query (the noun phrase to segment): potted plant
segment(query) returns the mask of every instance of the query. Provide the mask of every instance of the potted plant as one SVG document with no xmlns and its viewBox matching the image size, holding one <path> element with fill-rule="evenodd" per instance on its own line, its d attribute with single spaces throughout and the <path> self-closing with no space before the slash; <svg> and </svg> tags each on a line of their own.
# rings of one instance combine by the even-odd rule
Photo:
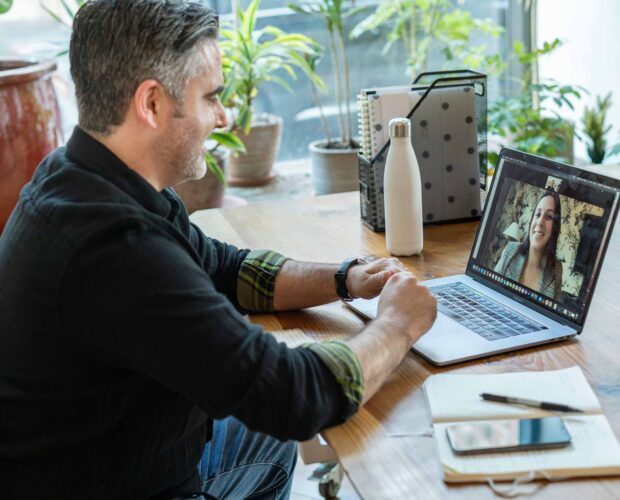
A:
<svg viewBox="0 0 620 500">
<path fill-rule="evenodd" d="M 586 105 L 582 119 L 583 131 L 583 140 L 586 145 L 588 155 L 592 164 L 582 166 L 592 171 L 613 177 L 620 178 L 620 164 L 611 164 L 609 160 L 615 156 L 620 155 L 620 141 L 612 146 L 608 146 L 607 141 L 607 137 L 612 127 L 607 122 L 607 112 L 611 108 L 612 102 L 611 98 L 612 94 L 610 91 L 603 99 L 597 95 L 595 105 L 591 108 Z"/>
<path fill-rule="evenodd" d="M 278 152 L 281 135 L 282 119 L 275 115 L 254 113 L 253 103 L 265 82 L 272 82 L 292 92 L 284 76 L 296 78 L 298 70 L 308 76 L 315 85 L 324 88 L 323 83 L 310 66 L 304 56 L 314 54 L 318 45 L 307 36 L 297 33 L 289 33 L 270 25 L 256 30 L 257 12 L 261 0 L 252 0 L 244 13 L 239 7 L 233 13 L 234 21 L 224 25 L 221 30 L 222 39 L 221 43 L 224 87 L 221 97 L 223 104 L 233 111 L 234 117 L 231 130 L 240 134 L 247 151 L 231 158 L 228 176 L 230 185 L 243 186 L 264 184 L 273 179 L 272 168 Z"/>
<path fill-rule="evenodd" d="M 358 177 L 357 154 L 359 150 L 359 143 L 353 138 L 351 99 L 349 76 L 349 66 L 346 45 L 349 31 L 345 24 L 345 19 L 361 9 L 354 8 L 354 1 L 332 0 L 307 0 L 300 3 L 289 3 L 288 7 L 298 13 L 319 18 L 323 21 L 327 30 L 338 112 L 338 122 L 339 136 L 334 138 L 329 132 L 317 91 L 313 89 L 316 104 L 321 116 L 325 138 L 311 143 L 309 147 L 312 164 L 312 176 L 314 189 L 317 194 L 324 194 L 355 190 L 358 189 Z M 319 59 L 316 53 L 309 61 L 313 68 Z"/>
<path fill-rule="evenodd" d="M 615 155 L 620 154 L 620 143 L 608 148 L 606 138 L 612 127 L 607 122 L 607 112 L 611 107 L 612 103 L 611 98 L 613 93 L 609 92 L 603 99 L 599 96 L 596 97 L 596 105 L 592 108 L 586 106 L 582 120 L 588 155 L 593 164 L 601 164 L 606 160 Z"/>
<path fill-rule="evenodd" d="M 0 122 L 0 233 L 17 201 L 20 190 L 30 179 L 38 163 L 62 142 L 62 132 L 59 106 L 50 75 L 57 69 L 54 61 L 41 61 L 24 58 L 15 58 L 1 57 L 0 62 L 0 108 L 4 117 Z M 0 15 L 11 9 L 12 0 L 0 0 Z"/>
</svg>

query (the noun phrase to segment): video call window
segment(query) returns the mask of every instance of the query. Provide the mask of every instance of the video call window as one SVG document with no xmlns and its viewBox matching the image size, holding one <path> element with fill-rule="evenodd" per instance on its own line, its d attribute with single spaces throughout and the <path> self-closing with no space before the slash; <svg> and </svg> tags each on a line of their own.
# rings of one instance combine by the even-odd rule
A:
<svg viewBox="0 0 620 500">
<path fill-rule="evenodd" d="M 503 166 L 504 181 L 495 196 L 479 252 L 475 259 L 477 264 L 549 299 L 578 315 L 584 311 L 589 293 L 593 285 L 594 271 L 598 264 L 599 252 L 616 194 L 593 183 L 569 177 L 563 178 L 544 169 L 527 168 L 507 162 Z"/>
</svg>

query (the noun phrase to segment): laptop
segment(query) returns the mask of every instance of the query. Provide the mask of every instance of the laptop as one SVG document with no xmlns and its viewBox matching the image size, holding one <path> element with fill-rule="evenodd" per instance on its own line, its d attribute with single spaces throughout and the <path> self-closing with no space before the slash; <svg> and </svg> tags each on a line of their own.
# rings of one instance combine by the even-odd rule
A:
<svg viewBox="0 0 620 500">
<path fill-rule="evenodd" d="M 470 255 L 465 274 L 430 280 L 423 282 L 438 299 L 438 315 L 433 327 L 412 346 L 414 352 L 436 365 L 445 365 L 523 348 L 567 339 L 581 333 L 618 212 L 620 188 L 619 180 L 525 153 L 505 148 L 500 151 L 497 167 Z M 371 319 L 376 317 L 378 298 L 370 300 L 356 299 L 346 304 L 364 317 Z"/>
</svg>

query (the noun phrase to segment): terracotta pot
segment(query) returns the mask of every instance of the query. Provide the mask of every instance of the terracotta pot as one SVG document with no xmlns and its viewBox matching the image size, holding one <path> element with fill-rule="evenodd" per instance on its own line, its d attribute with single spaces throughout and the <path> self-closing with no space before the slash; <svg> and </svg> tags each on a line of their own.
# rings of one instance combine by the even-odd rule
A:
<svg viewBox="0 0 620 500">
<path fill-rule="evenodd" d="M 224 198 L 225 185 L 208 169 L 206 175 L 200 179 L 190 180 L 178 185 L 174 188 L 185 204 L 187 209 L 190 214 L 198 210 L 222 207 Z M 226 173 L 230 159 L 230 151 L 225 149 L 218 149 L 214 156 L 221 169 Z"/>
<path fill-rule="evenodd" d="M 51 74 L 56 68 L 56 62 L 42 62 L 20 59 L 0 59 L 0 233 L 17 201 L 20 190 L 31 178 L 36 167 L 44 157 L 62 143 L 62 133 L 59 107 L 51 79 Z"/>
<path fill-rule="evenodd" d="M 231 158 L 228 179 L 229 186 L 258 186 L 266 184 L 273 180 L 275 176 L 272 172 L 273 165 L 277 156 L 280 146 L 282 126 L 282 117 L 274 115 L 265 114 L 257 115 L 248 136 L 241 134 L 240 138 L 244 143 L 247 153 Z"/>
<path fill-rule="evenodd" d="M 357 155 L 360 148 L 348 148 L 344 149 L 330 148 L 325 147 L 326 144 L 324 140 L 312 142 L 309 146 L 312 164 L 312 177 L 315 193 L 319 195 L 350 191 L 354 191 L 359 189 L 359 171 Z"/>
</svg>

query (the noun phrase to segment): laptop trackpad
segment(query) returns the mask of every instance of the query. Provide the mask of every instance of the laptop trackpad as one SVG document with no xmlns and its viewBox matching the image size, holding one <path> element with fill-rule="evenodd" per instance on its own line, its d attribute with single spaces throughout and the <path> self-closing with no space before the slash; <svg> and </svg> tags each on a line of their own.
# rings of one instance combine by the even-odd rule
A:
<svg viewBox="0 0 620 500">
<path fill-rule="evenodd" d="M 431 329 L 425 334 L 414 344 L 413 348 L 424 356 L 429 358 L 437 363 L 445 362 L 461 358 L 472 351 L 480 352 L 480 346 L 484 347 L 491 348 L 490 342 L 483 339 L 473 332 L 444 315 L 439 313 Z"/>
</svg>

